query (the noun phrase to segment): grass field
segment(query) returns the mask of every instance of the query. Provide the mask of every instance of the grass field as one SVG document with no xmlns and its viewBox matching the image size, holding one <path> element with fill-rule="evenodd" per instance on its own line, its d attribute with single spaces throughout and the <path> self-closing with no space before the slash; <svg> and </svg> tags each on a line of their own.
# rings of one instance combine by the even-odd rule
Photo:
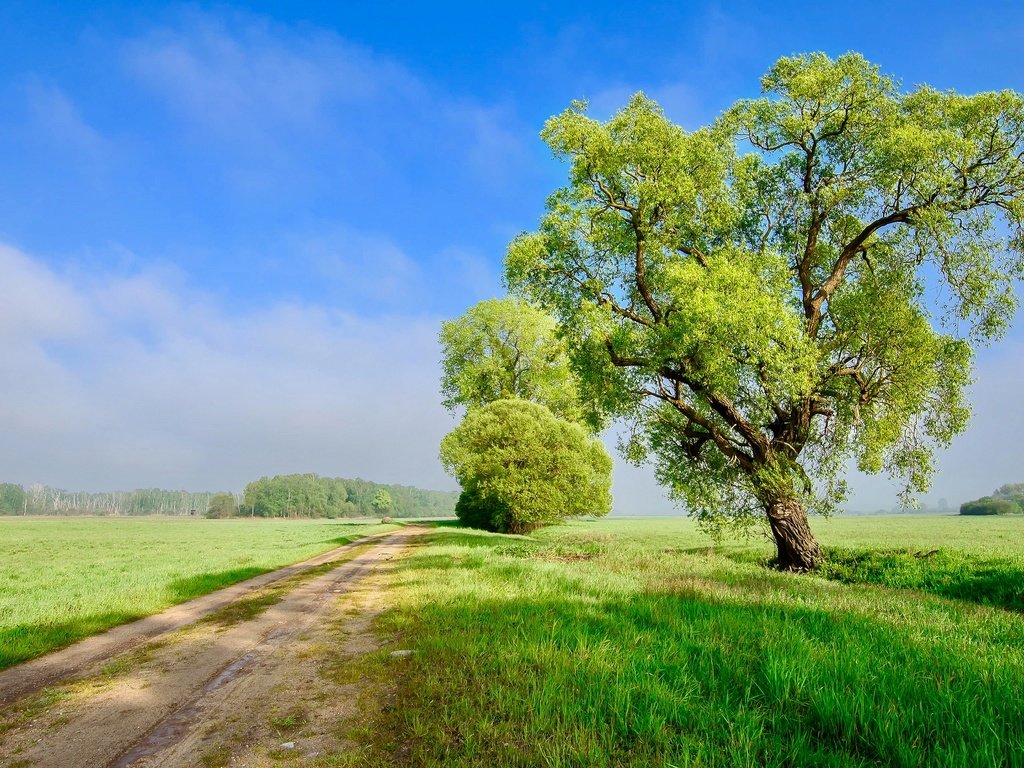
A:
<svg viewBox="0 0 1024 768">
<path fill-rule="evenodd" d="M 685 520 L 612 520 L 547 528 L 529 539 L 440 527 L 390 574 L 392 608 L 378 620 L 389 647 L 364 661 L 365 672 L 394 687 L 395 695 L 379 704 L 353 738 L 365 744 L 364 765 L 455 766 L 1003 766 L 1024 765 L 1024 618 L 1019 611 L 1024 583 L 1024 519 L 892 517 L 819 519 L 815 526 L 830 558 L 823 577 L 782 574 L 762 567 L 772 550 L 763 544 L 714 548 Z M 400 662 L 385 655 L 395 647 L 418 651 Z"/>
<path fill-rule="evenodd" d="M 294 563 L 366 535 L 395 526 L 325 520 L 293 521 L 156 518 L 111 519 L 107 518 L 49 519 L 0 518 L 0 669 L 66 645 L 78 639 L 250 577 Z"/>
</svg>

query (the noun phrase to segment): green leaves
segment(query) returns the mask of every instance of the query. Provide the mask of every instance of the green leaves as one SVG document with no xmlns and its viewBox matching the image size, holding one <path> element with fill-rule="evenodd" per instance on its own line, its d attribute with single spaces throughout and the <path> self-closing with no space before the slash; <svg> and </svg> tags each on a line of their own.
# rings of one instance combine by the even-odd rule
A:
<svg viewBox="0 0 1024 768">
<path fill-rule="evenodd" d="M 935 450 L 966 427 L 972 346 L 1001 337 L 1018 305 L 1013 283 L 1024 274 L 1024 100 L 1013 91 L 966 96 L 921 86 L 908 93 L 860 56 L 812 54 L 781 59 L 763 78 L 764 97 L 739 102 L 710 127 L 689 133 L 667 121 L 659 107 L 640 93 L 606 123 L 588 118 L 581 102 L 548 121 L 542 134 L 556 156 L 569 162 L 568 184 L 552 194 L 537 232 L 515 238 L 505 259 L 508 285 L 557 317 L 584 400 L 602 417 L 626 419 L 633 435 L 624 448 L 633 461 L 652 456 L 661 482 L 706 519 L 745 519 L 777 495 L 794 495 L 823 510 L 835 504 L 847 458 L 855 457 L 863 470 L 893 472 L 912 493 L 927 488 Z"/>
<path fill-rule="evenodd" d="M 600 442 L 590 437 L 581 426 L 558 418 L 542 405 L 519 399 L 504 399 L 469 411 L 460 425 L 442 441 L 440 457 L 447 471 L 456 477 L 464 490 L 460 503 L 460 518 L 476 524 L 491 523 L 485 527 L 508 532 L 526 532 L 543 524 L 568 517 L 588 514 L 603 515 L 610 511 L 611 460 Z M 489 506 L 493 510 L 489 516 L 484 510 Z"/>
<path fill-rule="evenodd" d="M 374 510 L 378 513 L 384 513 L 388 511 L 392 508 L 393 501 L 391 495 L 387 490 L 382 488 L 377 490 L 371 503 Z"/>
<path fill-rule="evenodd" d="M 481 301 L 456 320 L 443 322 L 440 337 L 443 352 L 441 389 L 444 397 L 443 404 L 450 409 L 479 407 L 498 399 L 520 398 L 542 403 L 564 419 L 579 420 L 581 412 L 575 383 L 563 345 L 556 335 L 556 324 L 549 315 L 521 300 L 506 297 Z"/>
</svg>

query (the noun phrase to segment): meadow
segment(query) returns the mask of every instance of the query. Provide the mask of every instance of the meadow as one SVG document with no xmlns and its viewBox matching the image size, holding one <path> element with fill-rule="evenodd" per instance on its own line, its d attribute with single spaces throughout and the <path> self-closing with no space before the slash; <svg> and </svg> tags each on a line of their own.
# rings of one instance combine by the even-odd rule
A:
<svg viewBox="0 0 1024 768">
<path fill-rule="evenodd" d="M 83 637 L 251 577 L 302 560 L 365 536 L 394 526 L 347 521 L 317 520 L 210 520 L 190 518 L 0 518 L 0 669 L 61 647 Z"/>
<path fill-rule="evenodd" d="M 788 575 L 764 567 L 772 552 L 766 541 L 712 547 L 688 520 L 612 520 L 572 523 L 517 537 L 439 526 L 388 574 L 390 608 L 377 620 L 387 647 L 362 661 L 362 670 L 392 693 L 365 702 L 369 716 L 349 736 L 363 746 L 357 764 L 427 766 L 836 766 L 1024 766 L 1024 621 L 1024 518 L 902 517 L 817 520 L 813 523 L 829 557 L 821 575 Z M 397 661 L 386 654 L 399 647 L 416 653 Z"/>
</svg>

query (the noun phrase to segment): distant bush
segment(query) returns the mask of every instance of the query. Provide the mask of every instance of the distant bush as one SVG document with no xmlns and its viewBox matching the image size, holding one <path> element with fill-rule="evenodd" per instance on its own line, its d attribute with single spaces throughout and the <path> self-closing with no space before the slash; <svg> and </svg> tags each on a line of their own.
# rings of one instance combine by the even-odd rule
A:
<svg viewBox="0 0 1024 768">
<path fill-rule="evenodd" d="M 227 493 L 217 493 L 212 496 L 205 514 L 206 518 L 226 518 L 235 516 L 239 513 L 237 501 L 234 495 Z"/>
<path fill-rule="evenodd" d="M 1015 500 L 990 496 L 964 503 L 960 509 L 960 515 L 997 515 L 1018 514 L 1022 512 L 1021 507 Z"/>
<path fill-rule="evenodd" d="M 442 440 L 440 456 L 445 468 L 458 479 L 464 491 L 457 503 L 456 513 L 460 520 L 474 520 L 467 525 L 505 533 L 526 533 L 546 524 L 571 516 L 608 514 L 611 506 L 610 490 L 612 463 L 602 444 L 578 424 L 557 417 L 545 406 L 522 399 L 502 399 L 470 410 L 457 428 Z"/>
<path fill-rule="evenodd" d="M 995 491 L 992 496 L 996 498 L 1009 500 L 1015 502 L 1024 511 L 1024 484 L 1019 483 L 1015 484 L 1008 484 L 1004 485 Z"/>
</svg>

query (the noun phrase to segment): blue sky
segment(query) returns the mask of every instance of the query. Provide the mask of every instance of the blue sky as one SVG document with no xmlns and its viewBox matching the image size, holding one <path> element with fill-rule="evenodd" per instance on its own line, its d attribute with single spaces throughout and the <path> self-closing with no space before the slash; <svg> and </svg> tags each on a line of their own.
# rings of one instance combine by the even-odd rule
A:
<svg viewBox="0 0 1024 768">
<path fill-rule="evenodd" d="M 858 50 L 908 86 L 922 82 L 966 92 L 1024 87 L 1024 8 L 1017 3 L 987 3 L 968 11 L 959 3 L 714 4 L 526 3 L 464 4 L 279 3 L 219 4 L 5 2 L 0 45 L 0 285 L 8 298 L 0 312 L 3 344 L 0 460 L 5 480 L 80 488 L 159 486 L 237 489 L 258 475 L 304 470 L 450 488 L 435 457 L 437 441 L 454 423 L 437 405 L 436 323 L 499 291 L 500 262 L 509 238 L 535 224 L 546 197 L 565 177 L 536 136 L 545 119 L 579 97 L 589 99 L 595 115 L 608 115 L 639 89 L 659 100 L 671 118 L 692 129 L 709 121 L 736 99 L 756 94 L 759 76 L 782 54 Z M 1021 477 L 1020 417 L 1006 415 L 1020 379 L 1024 333 L 1018 326 L 1007 341 L 980 356 L 976 423 L 947 456 L 932 496 L 958 501 Z M 616 504 L 622 512 L 662 511 L 666 506 L 645 472 L 619 470 Z M 859 506 L 891 505 L 891 489 L 883 483 L 857 480 Z"/>
</svg>

